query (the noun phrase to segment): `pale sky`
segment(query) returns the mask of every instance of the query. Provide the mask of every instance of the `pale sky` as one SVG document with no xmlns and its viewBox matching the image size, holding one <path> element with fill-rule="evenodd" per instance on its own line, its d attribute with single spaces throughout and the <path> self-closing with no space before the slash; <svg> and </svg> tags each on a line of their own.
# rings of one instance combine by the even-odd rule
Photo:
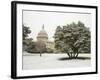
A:
<svg viewBox="0 0 100 80">
<path fill-rule="evenodd" d="M 52 12 L 47 12 L 33 11 L 23 11 L 23 24 L 30 27 L 30 28 L 32 32 L 29 36 L 32 38 L 33 38 L 34 41 L 36 41 L 36 37 L 39 32 L 42 28 L 43 23 L 44 24 L 44 28 L 48 35 L 50 41 L 53 41 L 54 40 L 53 35 L 54 37 L 55 29 L 58 28 L 56 27 L 60 25 L 61 26 L 69 24 L 73 22 L 78 23 L 76 22 L 80 21 L 84 23 L 86 27 L 91 27 L 91 14 L 86 14 L 72 13 L 66 13 Z"/>
</svg>

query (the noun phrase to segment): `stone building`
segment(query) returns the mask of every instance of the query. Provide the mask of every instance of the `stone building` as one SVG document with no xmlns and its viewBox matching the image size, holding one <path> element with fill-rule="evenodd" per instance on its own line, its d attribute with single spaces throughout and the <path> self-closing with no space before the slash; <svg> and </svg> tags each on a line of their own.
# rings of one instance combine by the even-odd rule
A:
<svg viewBox="0 0 100 80">
<path fill-rule="evenodd" d="M 44 28 L 44 24 L 42 27 L 42 31 L 41 29 L 37 36 L 37 41 L 41 41 L 41 42 L 45 43 L 47 49 L 48 48 L 55 50 L 54 49 L 54 42 L 49 41 L 48 35 Z"/>
</svg>

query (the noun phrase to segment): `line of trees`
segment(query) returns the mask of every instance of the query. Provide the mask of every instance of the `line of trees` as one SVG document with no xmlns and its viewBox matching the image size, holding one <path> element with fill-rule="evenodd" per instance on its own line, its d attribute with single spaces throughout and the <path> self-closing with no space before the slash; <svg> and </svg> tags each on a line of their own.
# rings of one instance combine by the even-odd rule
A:
<svg viewBox="0 0 100 80">
<path fill-rule="evenodd" d="M 30 28 L 24 25 L 22 26 L 23 28 L 23 51 L 26 51 L 30 45 L 31 44 L 33 44 L 32 40 L 34 39 L 30 38 L 28 37 L 30 36 L 28 36 L 31 32 Z"/>
</svg>

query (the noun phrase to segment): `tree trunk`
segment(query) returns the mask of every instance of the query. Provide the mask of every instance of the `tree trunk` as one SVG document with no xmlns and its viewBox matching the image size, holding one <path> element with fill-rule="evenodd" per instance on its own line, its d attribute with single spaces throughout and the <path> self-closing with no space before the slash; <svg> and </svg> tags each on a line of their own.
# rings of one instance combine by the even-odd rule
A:
<svg viewBox="0 0 100 80">
<path fill-rule="evenodd" d="M 73 53 L 73 58 L 75 58 L 76 53 Z"/>
<path fill-rule="evenodd" d="M 67 53 L 68 57 L 71 58 L 71 57 L 70 53 Z"/>
<path fill-rule="evenodd" d="M 77 53 L 70 53 L 72 54 L 71 58 L 74 59 L 75 58 L 75 54 Z"/>
<path fill-rule="evenodd" d="M 77 58 L 79 53 L 78 54 L 78 49 L 76 47 L 74 50 L 74 58 L 76 59 Z"/>
<path fill-rule="evenodd" d="M 40 56 L 41 58 L 42 54 L 40 51 Z"/>
<path fill-rule="evenodd" d="M 72 58 L 75 59 L 76 58 L 77 50 L 75 47 L 73 49 L 72 47 L 73 53 L 73 54 Z"/>
<path fill-rule="evenodd" d="M 71 58 L 73 58 L 73 55 L 71 51 L 70 55 L 71 53 Z"/>
<path fill-rule="evenodd" d="M 79 54 L 78 51 L 75 57 L 76 58 L 77 58 Z"/>
</svg>

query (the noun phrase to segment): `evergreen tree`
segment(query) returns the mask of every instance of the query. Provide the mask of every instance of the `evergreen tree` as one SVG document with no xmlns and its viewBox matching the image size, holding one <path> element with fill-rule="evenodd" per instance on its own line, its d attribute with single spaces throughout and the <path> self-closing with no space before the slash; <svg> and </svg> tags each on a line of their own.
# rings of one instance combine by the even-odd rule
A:
<svg viewBox="0 0 100 80">
<path fill-rule="evenodd" d="M 33 45 L 32 39 L 33 40 L 32 38 L 28 38 L 30 37 L 28 36 L 31 32 L 30 28 L 26 26 L 23 25 L 23 51 L 29 51 L 31 47 L 32 49 Z"/>
</svg>

